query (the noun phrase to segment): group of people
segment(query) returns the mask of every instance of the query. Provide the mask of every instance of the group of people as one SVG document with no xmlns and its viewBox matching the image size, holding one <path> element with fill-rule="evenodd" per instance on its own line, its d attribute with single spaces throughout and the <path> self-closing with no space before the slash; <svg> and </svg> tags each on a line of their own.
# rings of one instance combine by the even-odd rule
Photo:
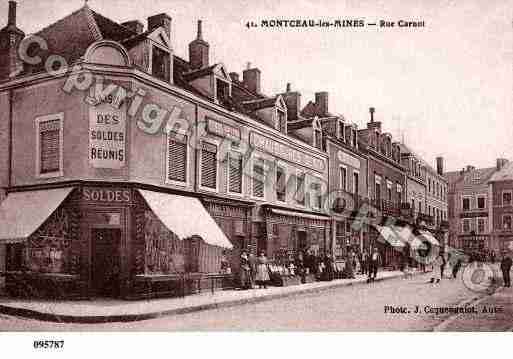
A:
<svg viewBox="0 0 513 359">
<path fill-rule="evenodd" d="M 240 273 L 239 271 L 240 288 L 244 290 L 249 289 L 253 289 L 257 284 L 259 288 L 266 288 L 270 280 L 268 265 L 268 261 L 264 252 L 261 252 L 257 258 L 253 253 L 249 253 L 245 250 L 242 250 L 240 258 Z"/>
</svg>

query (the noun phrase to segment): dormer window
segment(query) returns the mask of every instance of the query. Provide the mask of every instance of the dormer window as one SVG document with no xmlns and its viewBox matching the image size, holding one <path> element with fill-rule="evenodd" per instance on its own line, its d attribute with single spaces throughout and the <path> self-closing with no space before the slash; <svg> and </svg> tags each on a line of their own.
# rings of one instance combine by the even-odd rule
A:
<svg viewBox="0 0 513 359">
<path fill-rule="evenodd" d="M 151 72 L 153 76 L 157 78 L 166 82 L 170 82 L 170 53 L 156 46 L 152 46 L 152 68 Z"/>
<path fill-rule="evenodd" d="M 352 145 L 355 149 L 357 146 L 357 130 L 355 129 L 353 129 L 352 141 Z"/>
<path fill-rule="evenodd" d="M 228 82 L 220 79 L 216 77 L 216 99 L 219 103 L 223 104 L 227 102 L 230 96 L 230 87 Z"/>
<path fill-rule="evenodd" d="M 348 125 L 345 130 L 345 141 L 349 146 L 352 142 L 352 136 L 351 129 Z"/>
<path fill-rule="evenodd" d="M 286 115 L 284 111 L 280 109 L 277 109 L 277 120 L 276 129 L 283 133 L 286 133 Z"/>
<path fill-rule="evenodd" d="M 339 122 L 338 129 L 338 138 L 343 141 L 345 140 L 344 128 L 344 124 L 343 122 Z"/>
</svg>

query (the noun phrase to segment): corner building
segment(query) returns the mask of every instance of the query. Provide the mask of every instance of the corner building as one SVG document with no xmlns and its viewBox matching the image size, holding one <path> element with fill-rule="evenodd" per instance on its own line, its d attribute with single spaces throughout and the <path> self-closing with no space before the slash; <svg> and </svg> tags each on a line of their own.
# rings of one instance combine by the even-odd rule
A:
<svg viewBox="0 0 513 359">
<path fill-rule="evenodd" d="M 0 32 L 5 48 L 0 55 L 0 147 L 0 174 L 1 198 L 0 251 L 7 275 L 6 288 L 11 294 L 28 297 L 90 298 L 99 296 L 133 298 L 189 294 L 213 286 L 223 286 L 224 277 L 219 274 L 222 255 L 226 251 L 233 273 L 237 273 L 240 252 L 244 247 L 253 252 L 264 251 L 273 262 L 281 263 L 301 249 L 323 252 L 331 249 L 330 218 L 323 209 L 328 180 L 328 155 L 316 144 L 318 123 L 306 124 L 303 137 L 290 135 L 288 125 L 298 119 L 299 105 L 289 87 L 283 94 L 266 96 L 260 90 L 260 71 L 256 68 L 245 69 L 240 80 L 238 73 L 229 73 L 222 63 L 210 64 L 208 42 L 203 38 L 202 25 L 199 21 L 196 38 L 189 44 L 189 60 L 175 56 L 171 42 L 172 20 L 166 13 L 148 17 L 147 27 L 136 20 L 118 24 L 85 6 L 37 33 L 48 45 L 48 50 L 37 50 L 42 62 L 34 65 L 22 62 L 16 51 L 25 34 L 16 27 L 16 3 L 11 0 L 7 26 Z M 49 55 L 60 55 L 70 68 L 67 72 L 46 71 L 44 65 Z"/>
</svg>

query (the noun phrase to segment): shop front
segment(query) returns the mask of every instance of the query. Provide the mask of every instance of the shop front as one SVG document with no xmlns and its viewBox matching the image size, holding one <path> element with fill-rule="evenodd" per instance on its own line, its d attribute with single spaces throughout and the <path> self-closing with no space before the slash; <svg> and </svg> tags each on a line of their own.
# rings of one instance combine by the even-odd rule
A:
<svg viewBox="0 0 513 359">
<path fill-rule="evenodd" d="M 197 198 L 139 189 L 130 186 L 96 185 L 81 186 L 10 193 L 0 208 L 0 241 L 6 245 L 6 290 L 10 295 L 23 297 L 80 298 L 102 297 L 119 298 L 129 298 L 145 296 L 181 295 L 200 290 L 211 282 L 205 276 L 219 273 L 223 249 L 232 249 L 231 243 Z"/>
</svg>

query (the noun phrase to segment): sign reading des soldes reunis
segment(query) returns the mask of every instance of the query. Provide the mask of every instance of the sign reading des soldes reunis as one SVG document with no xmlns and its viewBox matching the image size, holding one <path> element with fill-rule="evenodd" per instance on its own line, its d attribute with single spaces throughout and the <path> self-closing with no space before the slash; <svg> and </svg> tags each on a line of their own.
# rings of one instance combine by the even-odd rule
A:
<svg viewBox="0 0 513 359">
<path fill-rule="evenodd" d="M 112 96 L 108 96 L 96 106 L 91 106 L 89 117 L 90 122 L 89 131 L 89 162 L 91 166 L 96 168 L 119 169 L 125 167 L 126 155 L 126 104 L 119 105 Z"/>
</svg>

